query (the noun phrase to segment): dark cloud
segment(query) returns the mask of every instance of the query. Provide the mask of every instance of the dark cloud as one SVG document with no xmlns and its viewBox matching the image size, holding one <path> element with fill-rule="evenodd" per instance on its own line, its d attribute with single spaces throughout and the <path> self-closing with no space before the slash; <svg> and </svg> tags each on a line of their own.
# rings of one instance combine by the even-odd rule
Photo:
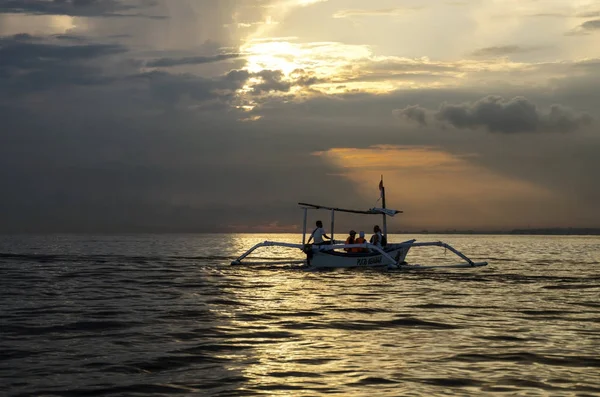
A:
<svg viewBox="0 0 600 397">
<path fill-rule="evenodd" d="M 594 30 L 600 30 L 600 20 L 591 20 L 583 23 L 581 26 L 582 29 L 591 31 Z"/>
<path fill-rule="evenodd" d="M 583 23 L 577 27 L 564 34 L 572 36 L 583 35 L 587 35 L 595 31 L 600 30 L 600 18 L 595 20 L 590 20 Z"/>
<path fill-rule="evenodd" d="M 507 45 L 503 46 L 499 46 L 487 47 L 476 50 L 471 54 L 474 56 L 504 56 L 514 54 L 526 53 L 534 51 L 538 49 L 534 47 L 526 48 L 516 45 Z"/>
<path fill-rule="evenodd" d="M 202 94 L 216 87 L 236 87 L 251 76 L 244 71 L 232 71 L 213 82 L 195 79 L 191 76 L 161 72 L 135 79 L 136 83 L 117 81 L 101 92 L 83 86 L 78 92 L 44 93 L 47 102 L 28 111 L 0 107 L 3 128 L 0 132 L 0 176 L 8 187 L 0 199 L 5 214 L 0 231 L 147 232 L 203 232 L 230 231 L 229 225 L 239 225 L 245 231 L 254 226 L 278 221 L 282 224 L 299 224 L 302 216 L 294 204 L 299 201 L 354 207 L 367 206 L 349 181 L 339 175 L 340 170 L 310 153 L 340 146 L 365 147 L 375 144 L 436 144 L 451 150 L 449 135 L 460 141 L 462 151 L 487 153 L 481 142 L 489 134 L 474 134 L 478 139 L 464 143 L 457 134 L 412 134 L 385 127 L 383 109 L 391 109 L 390 103 L 422 97 L 420 103 L 431 103 L 441 98 L 463 98 L 466 92 L 436 90 L 399 93 L 393 96 L 367 94 L 317 98 L 298 105 L 273 101 L 263 120 L 253 123 L 241 123 L 242 112 L 227 107 L 205 112 L 167 106 L 170 102 L 194 95 L 202 101 L 210 99 Z M 590 182 L 583 172 L 576 176 L 565 157 L 561 161 L 560 179 L 570 176 L 567 186 L 553 179 L 546 181 L 550 186 L 569 187 L 579 194 Z M 531 167 L 537 170 L 544 164 L 552 164 L 561 152 L 552 153 L 537 162 L 532 160 Z M 497 170 L 507 168 L 499 154 L 483 164 Z M 585 197 L 598 197 L 593 188 Z M 541 157 L 545 149 L 542 144 L 536 153 Z M 527 174 L 539 179 L 538 174 L 532 170 Z M 592 166 L 586 153 L 586 164 Z M 146 113 L 152 108 L 159 112 Z"/>
<path fill-rule="evenodd" d="M 63 15 L 85 17 L 108 17 L 131 16 L 141 16 L 141 14 L 131 12 L 142 7 L 154 5 L 154 1 L 139 1 L 134 3 L 117 0 L 2 0 L 0 3 L 0 13 L 15 13 L 45 15 Z"/>
<path fill-rule="evenodd" d="M 87 42 L 84 38 L 71 39 L 19 35 L 0 39 L 0 177 L 9 188 L 0 197 L 0 205 L 6 215 L 0 225 L 0 232 L 40 232 L 63 231 L 85 232 L 154 231 L 228 231 L 229 224 L 252 230 L 253 226 L 272 223 L 297 224 L 299 214 L 294 203 L 302 200 L 323 202 L 326 194 L 317 187 L 326 185 L 348 198 L 357 197 L 350 182 L 331 176 L 335 169 L 309 153 L 323 148 L 324 140 L 305 134 L 296 126 L 240 122 L 248 115 L 232 106 L 236 100 L 235 92 L 253 76 L 261 80 L 255 92 L 288 91 L 289 85 L 280 71 L 268 71 L 252 74 L 244 70 L 234 70 L 212 77 L 162 71 L 147 72 L 128 47 L 116 44 Z M 299 72 L 295 78 L 309 84 L 311 76 Z M 283 129 L 293 134 L 284 141 L 277 138 Z M 310 187 L 296 182 L 305 178 L 315 182 Z"/>
<path fill-rule="evenodd" d="M 248 72 L 240 70 L 234 70 L 225 75 L 214 78 L 206 78 L 191 74 L 175 74 L 159 71 L 155 71 L 135 74 L 128 77 L 128 81 L 134 83 L 138 89 L 142 89 L 163 106 L 167 105 L 171 106 L 175 106 L 179 104 L 181 100 L 189 99 L 195 102 L 218 101 L 222 106 L 227 106 L 228 101 L 232 99 L 235 91 L 242 87 L 246 80 L 251 76 Z"/>
<path fill-rule="evenodd" d="M 133 97 L 121 98 L 114 96 L 111 104 L 104 103 L 100 108 L 90 109 L 87 103 L 74 104 L 68 113 L 39 111 L 31 118 L 18 110 L 7 114 L 0 109 L 4 127 L 9 126 L 13 134 L 5 129 L 0 133 L 0 176 L 9 188 L 0 198 L 5 216 L 0 226 L 0 231 L 147 232 L 228 231 L 228 225 L 260 225 L 278 221 L 285 224 L 299 224 L 301 215 L 294 204 L 301 200 L 325 202 L 330 189 L 335 190 L 346 203 L 357 196 L 350 183 L 330 175 L 335 169 L 309 154 L 340 138 L 336 133 L 331 138 L 299 133 L 300 126 L 251 125 L 236 121 L 237 113 L 224 110 L 206 113 L 173 111 L 150 116 L 143 113 L 145 104 L 132 102 Z M 278 138 L 283 127 L 290 135 L 284 140 Z M 54 96 L 66 106 L 70 103 L 67 98 Z M 126 106 L 126 112 L 115 111 Z M 310 184 L 298 182 L 309 179 Z"/>
<path fill-rule="evenodd" d="M 230 54 L 221 54 L 210 56 L 182 57 L 184 58 L 162 58 L 147 62 L 145 66 L 154 67 L 169 67 L 187 65 L 203 64 L 217 62 L 230 59 L 235 59 L 240 57 L 242 55 L 235 53 Z"/>
<path fill-rule="evenodd" d="M 537 109 L 536 105 L 523 97 L 517 97 L 507 100 L 498 96 L 488 96 L 470 104 L 455 105 L 449 104 L 443 104 L 435 115 L 436 119 L 449 124 L 457 128 L 474 128 L 483 127 L 492 132 L 503 132 L 507 133 L 516 132 L 551 131 L 569 132 L 591 123 L 591 117 L 586 114 L 575 114 L 569 110 L 559 105 L 552 105 L 549 113 L 544 113 Z"/>
<path fill-rule="evenodd" d="M 0 88 L 4 93 L 18 96 L 59 87 L 72 88 L 79 86 L 98 86 L 105 90 L 112 90 L 120 95 L 131 95 L 142 92 L 152 98 L 155 104 L 178 106 L 183 98 L 197 102 L 216 101 L 224 105 L 251 75 L 244 70 L 234 70 L 210 79 L 190 74 L 175 74 L 157 71 L 151 72 L 142 71 L 143 63 L 130 58 L 128 47 L 116 44 L 88 43 L 84 42 L 51 38 L 43 38 L 26 35 L 18 35 L 9 37 L 0 38 Z M 265 89 L 269 86 L 276 88 L 277 74 L 263 73 L 265 80 Z"/>
<path fill-rule="evenodd" d="M 435 115 L 436 119 L 449 124 L 457 128 L 473 128 L 484 127 L 493 132 L 517 132 L 532 131 L 536 130 L 540 122 L 540 118 L 535 105 L 522 97 L 517 97 L 507 101 L 500 97 L 494 96 L 489 96 L 479 100 L 472 104 L 463 104 L 459 105 L 447 104 L 443 104 Z"/>
<path fill-rule="evenodd" d="M 552 105 L 549 112 L 544 116 L 544 125 L 540 128 L 549 128 L 550 130 L 554 130 L 562 132 L 568 132 L 576 130 L 584 126 L 587 126 L 591 124 L 593 120 L 589 114 L 585 113 L 581 113 L 579 114 L 575 113 L 570 109 L 560 105 Z"/>
<path fill-rule="evenodd" d="M 445 125 L 451 126 L 460 129 L 471 129 L 484 128 L 492 132 L 512 133 L 541 131 L 556 132 L 571 132 L 588 125 L 592 122 L 592 117 L 585 113 L 576 113 L 562 105 L 552 105 L 547 113 L 538 109 L 535 104 L 523 97 L 517 97 L 507 100 L 499 96 L 487 96 L 472 103 L 455 104 L 443 103 L 437 111 L 430 111 L 419 106 L 410 106 L 403 109 L 395 110 L 396 114 L 422 125 L 427 124 L 427 118 L 431 118 Z"/>
<path fill-rule="evenodd" d="M 63 85 L 84 85 L 106 83 L 112 77 L 102 73 L 101 68 L 94 61 L 103 58 L 125 53 L 127 49 L 121 45 L 115 44 L 80 43 L 70 44 L 64 41 L 60 42 L 51 42 L 46 39 L 25 35 L 18 35 L 0 38 L 0 89 L 4 89 L 6 93 L 11 93 L 17 95 Z"/>
<path fill-rule="evenodd" d="M 427 124 L 427 109 L 423 108 L 418 105 L 412 105 L 414 106 L 409 106 L 403 109 L 394 110 L 394 114 L 399 117 L 402 117 L 408 120 L 416 122 L 423 126 Z"/>
<path fill-rule="evenodd" d="M 72 61 L 89 60 L 100 57 L 126 52 L 126 48 L 118 44 L 90 44 L 74 45 L 56 44 L 48 42 L 45 38 L 38 38 L 25 34 L 14 35 L 16 36 L 4 37 L 0 37 L 0 67 L 25 67 L 38 68 L 46 62 L 56 62 L 67 63 Z"/>
<path fill-rule="evenodd" d="M 329 80 L 321 78 L 315 76 L 314 72 L 308 72 L 303 69 L 296 69 L 289 75 L 293 82 L 293 85 L 297 86 L 308 87 L 312 85 L 322 83 L 330 81 Z"/>
<path fill-rule="evenodd" d="M 275 91 L 288 92 L 292 85 L 289 81 L 284 81 L 284 74 L 279 70 L 263 70 L 252 75 L 261 79 L 261 82 L 253 86 L 253 92 L 256 94 L 266 93 L 271 91 Z"/>
</svg>

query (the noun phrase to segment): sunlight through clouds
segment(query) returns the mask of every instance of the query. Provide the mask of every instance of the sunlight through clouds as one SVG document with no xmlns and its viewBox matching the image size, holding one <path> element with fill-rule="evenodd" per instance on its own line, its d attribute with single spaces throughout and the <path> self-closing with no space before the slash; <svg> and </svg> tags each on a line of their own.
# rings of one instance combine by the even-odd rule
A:
<svg viewBox="0 0 600 397">
<path fill-rule="evenodd" d="M 254 102 L 251 107 L 271 96 L 297 100 L 319 95 L 333 95 L 358 92 L 376 94 L 384 94 L 404 89 L 447 88 L 478 85 L 491 79 L 532 86 L 546 84 L 552 79 L 563 76 L 565 69 L 579 61 L 528 61 L 512 59 L 542 56 L 553 48 L 543 43 L 531 46 L 508 44 L 500 40 L 498 46 L 486 46 L 470 37 L 473 46 L 470 52 L 457 59 L 432 56 L 411 57 L 386 54 L 383 47 L 370 41 L 363 44 L 343 41 L 312 41 L 306 39 L 308 24 L 297 25 L 296 29 L 288 29 L 289 20 L 300 14 L 310 16 L 314 6 L 320 3 L 328 8 L 315 7 L 315 14 L 328 15 L 331 21 L 360 16 L 369 17 L 399 16 L 409 12 L 419 11 L 419 16 L 412 19 L 430 18 L 430 22 L 436 22 L 437 15 L 429 15 L 430 7 L 421 4 L 386 8 L 339 8 L 331 2 L 316 0 L 280 0 L 263 4 L 262 22 L 248 25 L 249 30 L 240 47 L 240 51 L 247 63 L 244 69 L 253 75 L 238 93 L 243 100 Z M 476 27 L 482 31 L 477 37 L 485 37 L 488 43 L 494 37 L 509 41 L 506 32 L 518 31 L 528 18 L 537 18 L 546 25 L 547 20 L 540 12 L 539 5 L 523 3 L 509 0 L 473 5 L 464 13 L 464 18 L 489 21 Z M 502 18 L 501 13 L 508 5 L 515 8 L 518 16 L 510 19 Z M 407 24 L 399 24 L 389 34 L 399 35 L 401 45 Z M 268 71 L 272 75 L 278 74 L 275 89 L 269 89 L 265 76 Z M 557 1 L 549 5 L 551 13 L 568 6 L 564 1 Z M 589 1 L 570 6 L 570 10 L 589 8 Z M 338 21 L 338 28 L 347 29 L 351 26 Z M 566 25 L 558 28 L 561 33 L 567 29 Z M 277 33 L 291 33 L 288 37 Z M 446 4 L 451 9 L 457 7 Z M 461 45 L 470 45 L 468 41 Z"/>
<path fill-rule="evenodd" d="M 346 70 L 356 61 L 368 59 L 372 54 L 367 46 L 348 45 L 332 42 L 310 43 L 305 44 L 288 41 L 253 41 L 242 49 L 247 55 L 247 70 L 254 73 L 264 70 L 281 70 L 287 77 L 293 72 L 300 69 L 313 72 L 320 78 L 332 78 Z"/>
<path fill-rule="evenodd" d="M 44 15 L 0 14 L 0 35 L 28 34 L 33 35 L 60 34 L 68 33 L 76 29 L 80 30 L 85 28 L 84 18 L 79 18 L 63 15 Z"/>
<path fill-rule="evenodd" d="M 364 9 L 343 9 L 337 12 L 332 15 L 333 18 L 341 18 L 364 17 L 369 17 L 392 16 L 398 16 L 406 14 L 406 13 L 422 9 L 422 7 L 407 7 L 405 8 L 374 9 L 370 10 Z"/>
<path fill-rule="evenodd" d="M 576 68 L 577 62 L 537 63 L 514 62 L 504 57 L 485 59 L 466 59 L 455 61 L 433 61 L 426 57 L 415 59 L 390 56 L 375 56 L 368 45 L 352 45 L 334 42 L 301 43 L 293 38 L 285 38 L 281 40 L 274 38 L 270 40 L 254 40 L 245 44 L 242 50 L 246 60 L 245 70 L 255 74 L 265 71 L 280 71 L 282 80 L 289 84 L 291 88 L 284 93 L 304 96 L 318 93 L 332 95 L 350 92 L 361 92 L 379 94 L 388 93 L 402 89 L 457 87 L 467 83 L 476 85 L 486 77 L 511 80 L 515 84 L 539 85 L 561 76 L 570 68 Z M 261 78 L 251 78 L 242 93 L 249 93 L 255 85 L 262 82 Z M 279 95 L 282 93 L 272 92 L 267 95 Z"/>
<path fill-rule="evenodd" d="M 507 177 L 476 165 L 469 160 L 477 155 L 458 156 L 433 146 L 410 146 L 380 145 L 367 148 L 340 147 L 313 153 L 341 170 L 341 174 L 357 186 L 357 192 L 365 192 L 364 199 L 372 198 L 375 183 L 383 173 L 388 196 L 394 198 L 390 206 L 405 210 L 402 221 L 405 227 L 431 228 L 441 224 L 459 228 L 463 227 L 486 228 L 492 220 L 497 225 L 509 226 L 515 223 L 514 219 L 506 220 L 503 212 L 506 204 L 518 198 L 521 203 L 532 203 L 552 199 L 561 200 L 554 192 L 527 181 Z M 530 212 L 526 215 L 531 218 L 537 215 Z"/>
</svg>

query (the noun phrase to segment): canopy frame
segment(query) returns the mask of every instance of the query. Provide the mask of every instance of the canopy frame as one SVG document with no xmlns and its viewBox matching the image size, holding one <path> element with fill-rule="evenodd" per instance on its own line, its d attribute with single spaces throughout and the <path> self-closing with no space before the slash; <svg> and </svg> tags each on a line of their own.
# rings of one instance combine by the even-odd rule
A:
<svg viewBox="0 0 600 397">
<path fill-rule="evenodd" d="M 380 183 L 380 188 L 382 204 L 382 208 L 372 208 L 368 210 L 359 210 L 325 206 L 301 202 L 297 204 L 302 207 L 304 211 L 303 232 L 302 242 L 304 245 L 306 241 L 307 225 L 307 210 L 331 210 L 330 220 L 331 218 L 331 239 L 334 243 L 335 212 L 342 212 L 355 214 L 372 215 L 382 215 L 383 221 L 383 236 L 387 236 L 387 216 L 393 216 L 399 213 L 403 213 L 403 211 L 395 210 L 386 208 L 385 195 L 385 189 L 383 185 L 383 176 Z"/>
</svg>

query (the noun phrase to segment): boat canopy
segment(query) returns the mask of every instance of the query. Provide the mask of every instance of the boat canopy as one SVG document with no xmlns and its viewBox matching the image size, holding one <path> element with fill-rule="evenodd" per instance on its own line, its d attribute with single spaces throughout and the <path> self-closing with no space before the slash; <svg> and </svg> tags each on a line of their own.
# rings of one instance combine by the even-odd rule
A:
<svg viewBox="0 0 600 397">
<path fill-rule="evenodd" d="M 305 203 L 298 203 L 299 206 L 306 209 L 319 209 L 330 210 L 340 212 L 352 213 L 359 214 L 381 215 L 383 214 L 389 216 L 393 216 L 399 213 L 402 213 L 403 211 L 396 210 L 385 208 L 372 208 L 368 210 L 358 210 L 338 208 L 311 204 Z"/>
</svg>

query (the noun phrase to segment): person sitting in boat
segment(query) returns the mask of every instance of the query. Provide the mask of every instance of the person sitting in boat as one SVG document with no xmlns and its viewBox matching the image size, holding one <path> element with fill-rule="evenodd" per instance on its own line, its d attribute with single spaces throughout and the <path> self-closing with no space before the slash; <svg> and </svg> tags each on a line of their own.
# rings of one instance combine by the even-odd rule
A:
<svg viewBox="0 0 600 397">
<path fill-rule="evenodd" d="M 379 226 L 375 225 L 373 230 L 374 234 L 372 235 L 370 239 L 370 243 L 378 246 L 381 247 L 383 246 L 383 238 L 381 230 Z"/>
<path fill-rule="evenodd" d="M 349 245 L 350 244 L 355 244 L 355 241 L 356 231 L 352 230 L 350 230 L 349 235 L 350 236 L 346 239 L 345 244 Z M 356 249 L 357 248 L 345 248 L 343 249 L 347 252 L 357 252 Z"/>
<path fill-rule="evenodd" d="M 332 243 L 330 241 L 326 242 L 325 243 L 324 238 L 330 240 L 332 239 L 324 233 L 326 232 L 324 231 L 322 222 L 320 220 L 316 222 L 316 227 L 311 234 L 309 239 L 308 240 L 307 244 L 310 244 L 311 241 L 314 237 L 314 244 L 316 245 L 320 245 Z"/>
<path fill-rule="evenodd" d="M 365 235 L 364 231 L 360 231 L 359 233 L 359 237 L 354 240 L 354 244 L 362 244 L 366 243 Z M 369 250 L 366 248 L 362 248 L 358 247 L 352 249 L 353 251 L 351 252 L 366 252 Z"/>
</svg>

